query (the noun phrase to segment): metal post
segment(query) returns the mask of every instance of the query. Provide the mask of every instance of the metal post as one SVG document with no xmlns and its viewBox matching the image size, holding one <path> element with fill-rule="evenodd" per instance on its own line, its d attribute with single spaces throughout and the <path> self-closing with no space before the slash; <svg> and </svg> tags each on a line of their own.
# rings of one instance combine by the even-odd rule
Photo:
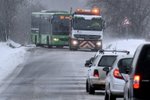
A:
<svg viewBox="0 0 150 100">
<path fill-rule="evenodd" d="M 129 38 L 129 30 L 127 24 L 126 26 L 126 35 L 127 41 Z"/>
</svg>

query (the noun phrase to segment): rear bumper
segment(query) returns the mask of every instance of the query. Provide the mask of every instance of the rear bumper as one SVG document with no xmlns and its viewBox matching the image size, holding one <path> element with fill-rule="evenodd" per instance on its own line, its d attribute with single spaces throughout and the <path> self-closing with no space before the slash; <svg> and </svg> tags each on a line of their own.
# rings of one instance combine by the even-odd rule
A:
<svg viewBox="0 0 150 100">
<path fill-rule="evenodd" d="M 118 83 L 112 83 L 110 88 L 112 89 L 110 89 L 112 94 L 119 97 L 123 97 L 124 93 L 124 84 Z"/>
<path fill-rule="evenodd" d="M 92 87 L 97 90 L 104 90 L 105 88 L 105 80 L 93 79 L 90 81 Z"/>
<path fill-rule="evenodd" d="M 124 96 L 124 92 L 119 90 L 115 90 L 111 91 L 112 94 L 118 97 L 123 97 Z"/>
<path fill-rule="evenodd" d="M 103 84 L 93 84 L 92 87 L 96 90 L 105 90 L 105 85 Z"/>
</svg>

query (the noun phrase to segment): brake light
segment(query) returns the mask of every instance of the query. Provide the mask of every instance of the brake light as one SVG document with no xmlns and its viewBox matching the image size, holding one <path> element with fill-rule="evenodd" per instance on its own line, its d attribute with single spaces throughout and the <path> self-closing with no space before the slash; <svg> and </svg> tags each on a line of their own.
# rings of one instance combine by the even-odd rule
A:
<svg viewBox="0 0 150 100">
<path fill-rule="evenodd" d="M 140 75 L 136 75 L 134 76 L 133 85 L 134 90 L 135 89 L 139 89 L 140 85 Z"/>
<path fill-rule="evenodd" d="M 120 73 L 118 69 L 115 69 L 113 73 L 114 77 L 116 78 L 123 79 L 123 78 Z"/>
<path fill-rule="evenodd" d="M 93 75 L 95 77 L 99 77 L 99 73 L 97 69 L 95 69 Z"/>
</svg>

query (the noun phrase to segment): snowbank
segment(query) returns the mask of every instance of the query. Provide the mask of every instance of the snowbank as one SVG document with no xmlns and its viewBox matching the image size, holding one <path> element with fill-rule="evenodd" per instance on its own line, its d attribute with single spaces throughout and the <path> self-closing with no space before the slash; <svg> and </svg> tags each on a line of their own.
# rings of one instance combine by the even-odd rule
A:
<svg viewBox="0 0 150 100">
<path fill-rule="evenodd" d="M 4 43 L 0 42 L 0 81 L 4 79 L 6 77 L 20 64 L 25 60 L 26 50 L 26 48 L 24 47 L 16 48 L 12 48 L 8 46 L 8 43 Z M 14 43 L 13 42 L 14 46 L 19 47 L 19 44 Z"/>
<path fill-rule="evenodd" d="M 134 53 L 139 45 L 143 43 L 147 43 L 145 40 L 131 39 L 127 40 L 117 40 L 113 42 L 109 43 L 106 43 L 104 49 L 118 50 L 126 50 L 130 51 L 130 54 L 134 54 Z"/>
</svg>

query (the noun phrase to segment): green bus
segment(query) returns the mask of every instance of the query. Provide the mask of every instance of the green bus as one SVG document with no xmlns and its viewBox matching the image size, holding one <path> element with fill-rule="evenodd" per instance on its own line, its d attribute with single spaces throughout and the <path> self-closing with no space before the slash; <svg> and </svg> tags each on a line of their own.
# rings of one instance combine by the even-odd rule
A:
<svg viewBox="0 0 150 100">
<path fill-rule="evenodd" d="M 31 25 L 31 39 L 32 43 L 33 43 L 37 46 L 46 46 L 50 47 L 54 46 L 59 47 L 67 46 L 69 45 L 68 41 L 69 37 L 69 32 L 70 22 L 71 18 L 69 13 L 65 11 L 43 11 L 39 12 L 32 12 Z"/>
</svg>

